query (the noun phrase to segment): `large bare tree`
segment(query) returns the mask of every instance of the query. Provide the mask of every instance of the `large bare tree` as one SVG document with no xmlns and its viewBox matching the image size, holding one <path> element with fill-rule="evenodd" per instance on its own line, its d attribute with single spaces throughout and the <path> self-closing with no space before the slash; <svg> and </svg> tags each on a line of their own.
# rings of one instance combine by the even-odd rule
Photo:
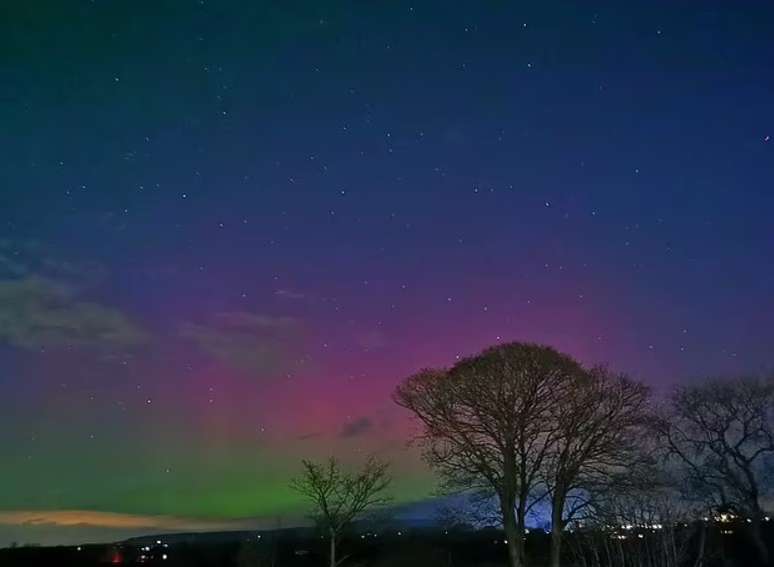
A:
<svg viewBox="0 0 774 567">
<path fill-rule="evenodd" d="M 732 380 L 716 380 L 697 386 L 679 388 L 672 396 L 667 414 L 659 423 L 659 430 L 672 456 L 682 465 L 690 489 L 716 507 L 729 509 L 750 519 L 750 534 L 763 564 L 769 564 L 770 554 L 762 533 L 761 522 L 764 516 L 762 497 L 771 487 L 774 450 L 774 379 L 741 378 Z"/>
<path fill-rule="evenodd" d="M 450 369 L 426 370 L 408 378 L 395 390 L 394 399 L 400 405 L 412 411 L 424 426 L 417 440 L 423 445 L 425 459 L 440 475 L 449 489 L 473 490 L 478 489 L 490 490 L 497 496 L 501 521 L 506 534 L 510 565 L 516 567 L 525 564 L 524 546 L 525 522 L 531 505 L 545 495 L 541 479 L 544 462 L 555 443 L 558 428 L 551 418 L 558 393 L 563 391 L 585 371 L 577 362 L 549 347 L 531 344 L 511 343 L 490 348 L 478 355 L 461 361 Z"/>
<path fill-rule="evenodd" d="M 615 375 L 602 368 L 596 368 L 573 377 L 555 391 L 550 420 L 556 431 L 553 444 L 546 455 L 544 478 L 551 500 L 551 535 L 550 566 L 560 566 L 562 536 L 566 525 L 589 505 L 592 494 L 632 468 L 647 456 L 642 452 L 649 416 L 648 405 L 649 391 L 645 386 L 622 375 Z"/>
<path fill-rule="evenodd" d="M 291 487 L 311 501 L 315 507 L 314 518 L 320 527 L 329 534 L 329 567 L 338 567 L 346 558 L 337 558 L 337 542 L 345 528 L 356 519 L 368 511 L 388 503 L 390 499 L 385 493 L 391 482 L 388 464 L 370 456 L 360 470 L 353 472 L 345 470 L 336 458 L 332 457 L 321 464 L 307 460 L 302 461 L 303 471 L 301 475 L 291 481 Z"/>
</svg>

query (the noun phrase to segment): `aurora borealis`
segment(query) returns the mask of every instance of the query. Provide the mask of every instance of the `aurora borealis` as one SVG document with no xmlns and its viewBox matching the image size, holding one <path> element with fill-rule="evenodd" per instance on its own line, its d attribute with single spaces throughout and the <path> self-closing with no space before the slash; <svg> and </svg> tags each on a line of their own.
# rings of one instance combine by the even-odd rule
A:
<svg viewBox="0 0 774 567">
<path fill-rule="evenodd" d="M 301 458 L 336 454 L 348 461 L 374 451 L 393 461 L 397 502 L 416 503 L 430 498 L 435 480 L 405 443 L 413 424 L 389 397 L 398 380 L 422 367 L 443 366 L 501 340 L 544 341 L 589 363 L 606 363 L 660 388 L 704 376 L 770 370 L 774 359 L 774 139 L 774 8 L 766 2 L 449 2 L 124 2 L 21 2 L 1 8 L 0 85 L 0 542 L 81 542 L 165 530 L 287 525 L 302 519 L 305 510 L 287 485 Z"/>
</svg>

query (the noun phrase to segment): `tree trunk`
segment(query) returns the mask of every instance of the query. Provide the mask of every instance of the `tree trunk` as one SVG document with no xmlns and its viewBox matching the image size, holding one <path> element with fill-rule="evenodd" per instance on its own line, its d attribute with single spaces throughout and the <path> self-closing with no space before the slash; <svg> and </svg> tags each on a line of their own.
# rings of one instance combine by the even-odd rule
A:
<svg viewBox="0 0 774 567">
<path fill-rule="evenodd" d="M 336 534 L 335 530 L 331 527 L 329 534 L 330 538 L 329 547 L 330 563 L 330 567 L 336 567 L 337 563 L 336 556 Z"/>
<path fill-rule="evenodd" d="M 762 566 L 770 566 L 770 559 L 768 547 L 766 542 L 762 536 L 761 521 L 761 513 L 758 512 L 753 515 L 752 522 L 750 525 L 750 532 L 753 543 L 758 553 Z"/>
<path fill-rule="evenodd" d="M 513 447 L 509 447 L 505 452 L 504 459 L 503 475 L 504 481 L 498 493 L 503 521 L 503 526 L 506 537 L 510 567 L 520 567 L 524 565 L 523 531 L 524 525 L 520 523 L 521 513 L 524 503 L 524 499 L 519 499 L 519 514 L 518 519 L 516 513 L 517 489 L 523 486 L 523 484 L 517 484 L 516 470 Z"/>
<path fill-rule="evenodd" d="M 694 563 L 694 567 L 704 567 L 704 559 L 706 543 L 707 532 L 707 528 L 705 522 L 700 522 L 700 527 L 697 557 Z"/>
<path fill-rule="evenodd" d="M 520 491 L 518 503 L 516 520 L 517 540 L 517 552 L 521 566 L 526 566 L 527 564 L 525 545 L 526 536 L 525 532 L 527 516 L 527 504 L 529 496 L 526 479 L 522 477 L 520 487 Z"/>
<path fill-rule="evenodd" d="M 520 550 L 518 545 L 520 536 L 517 526 L 513 500 L 509 506 L 507 502 L 503 502 L 501 505 L 503 517 L 503 526 L 507 543 L 509 562 L 510 567 L 522 567 L 521 555 Z"/>
<path fill-rule="evenodd" d="M 562 491 L 556 490 L 552 505 L 551 529 L 550 552 L 550 558 L 549 563 L 550 567 L 560 567 L 561 559 L 561 547 L 563 531 L 563 523 L 564 497 Z"/>
</svg>

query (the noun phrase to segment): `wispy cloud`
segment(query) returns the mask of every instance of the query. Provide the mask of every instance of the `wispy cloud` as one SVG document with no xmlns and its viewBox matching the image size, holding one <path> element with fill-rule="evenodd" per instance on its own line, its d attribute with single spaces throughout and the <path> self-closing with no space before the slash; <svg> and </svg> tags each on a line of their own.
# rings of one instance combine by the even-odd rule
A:
<svg viewBox="0 0 774 567">
<path fill-rule="evenodd" d="M 357 336 L 356 339 L 359 345 L 366 351 L 374 351 L 382 349 L 388 346 L 389 342 L 385 333 L 379 329 L 373 329 L 362 333 Z"/>
<path fill-rule="evenodd" d="M 225 363 L 245 371 L 267 375 L 274 375 L 288 370 L 294 365 L 302 339 L 301 326 L 296 319 L 285 317 L 273 317 L 247 312 L 224 312 L 217 314 L 206 323 L 186 323 L 180 329 L 181 336 L 194 342 L 206 352 Z"/>
<path fill-rule="evenodd" d="M 294 300 L 303 300 L 307 298 L 306 294 L 298 291 L 287 289 L 278 289 L 274 291 L 274 295 L 278 297 L 283 299 Z"/>
<path fill-rule="evenodd" d="M 0 511 L 0 547 L 6 546 L 16 541 L 40 543 L 46 545 L 56 545 L 80 543 L 94 543 L 116 541 L 137 536 L 168 533 L 266 529 L 276 527 L 276 518 L 216 519 L 204 519 L 175 516 L 136 514 L 80 510 L 22 510 L 20 511 Z M 303 519 L 285 518 L 289 525 L 302 525 L 306 523 Z"/>
<path fill-rule="evenodd" d="M 140 515 L 111 512 L 80 510 L 36 510 L 32 511 L 0 511 L 0 524 L 13 525 L 54 525 L 63 527 L 76 526 L 86 526 L 106 528 L 119 528 L 132 529 L 136 528 L 172 530 L 215 530 L 230 527 L 235 529 L 248 524 L 244 521 L 224 520 L 203 520 L 172 516 Z"/>
<path fill-rule="evenodd" d="M 96 347 L 134 346 L 145 341 L 146 333 L 120 310 L 97 303 L 78 299 L 70 288 L 52 280 L 33 276 L 17 279 L 0 280 L 0 340 L 15 346 L 30 349 L 61 346 Z"/>
<path fill-rule="evenodd" d="M 82 289 L 95 285 L 104 280 L 107 274 L 103 266 L 93 262 L 76 262 L 61 258 L 35 240 L 18 240 L 0 239 L 0 279 L 14 279 L 28 277 L 40 277 L 59 282 L 64 282 L 73 288 Z"/>
<path fill-rule="evenodd" d="M 312 432 L 308 433 L 302 434 L 296 437 L 296 440 L 303 441 L 307 440 L 316 439 L 320 437 L 322 433 L 316 432 Z"/>
<path fill-rule="evenodd" d="M 363 435 L 371 431 L 374 426 L 373 421 L 367 417 L 362 417 L 346 423 L 342 427 L 339 433 L 339 438 L 350 438 Z"/>
</svg>

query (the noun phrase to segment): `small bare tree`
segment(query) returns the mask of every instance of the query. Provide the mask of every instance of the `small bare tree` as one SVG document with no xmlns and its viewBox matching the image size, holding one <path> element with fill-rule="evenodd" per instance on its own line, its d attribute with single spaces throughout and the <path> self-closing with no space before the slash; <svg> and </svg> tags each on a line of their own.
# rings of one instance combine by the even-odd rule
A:
<svg viewBox="0 0 774 567">
<path fill-rule="evenodd" d="M 531 506 L 545 495 L 540 476 L 544 461 L 554 444 L 557 432 L 554 421 L 550 419 L 557 394 L 584 371 L 577 362 L 549 347 L 531 344 L 511 343 L 490 348 L 478 355 L 462 361 L 449 370 L 426 370 L 408 378 L 397 389 L 393 397 L 398 404 L 412 411 L 422 423 L 423 431 L 417 439 L 423 446 L 425 459 L 441 475 L 446 488 L 494 494 L 498 498 L 499 518 L 506 534 L 510 564 L 517 567 L 525 563 L 524 546 L 525 522 Z"/>
<path fill-rule="evenodd" d="M 610 477 L 590 495 L 589 505 L 583 511 L 582 517 L 575 521 L 569 539 L 576 564 L 585 567 L 683 567 L 690 564 L 701 566 L 704 559 L 703 537 L 706 526 L 703 522 L 696 522 L 697 510 L 691 508 L 682 498 L 673 480 L 656 460 L 646 458 Z M 688 563 L 692 556 L 696 561 Z"/>
<path fill-rule="evenodd" d="M 727 508 L 750 519 L 750 536 L 763 564 L 769 564 L 769 549 L 763 537 L 761 524 L 764 514 L 761 501 L 772 480 L 771 467 L 774 454 L 774 379 L 737 379 L 725 381 L 712 381 L 700 386 L 679 388 L 672 396 L 668 412 L 657 425 L 669 453 L 684 470 L 689 490 L 716 508 Z"/>
<path fill-rule="evenodd" d="M 291 481 L 291 487 L 311 501 L 315 507 L 314 518 L 318 525 L 328 533 L 330 567 L 338 567 L 347 557 L 337 559 L 336 552 L 337 542 L 345 528 L 365 513 L 389 502 L 390 498 L 385 493 L 391 482 L 388 464 L 370 456 L 359 471 L 351 472 L 344 470 L 338 460 L 332 457 L 323 463 L 318 463 L 307 460 L 302 461 L 303 471 L 301 475 Z"/>
</svg>

